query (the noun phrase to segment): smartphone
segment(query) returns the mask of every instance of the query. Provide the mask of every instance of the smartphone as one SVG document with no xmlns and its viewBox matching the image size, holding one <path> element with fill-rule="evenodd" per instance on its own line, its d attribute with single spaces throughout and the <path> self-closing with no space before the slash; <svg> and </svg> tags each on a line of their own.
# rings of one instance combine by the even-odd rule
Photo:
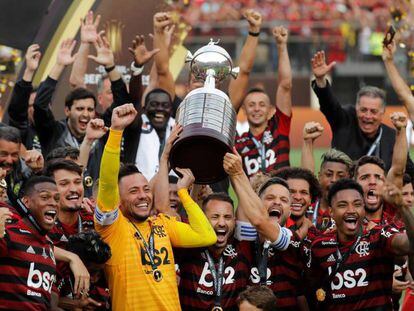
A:
<svg viewBox="0 0 414 311">
<path fill-rule="evenodd" d="M 386 46 L 390 44 L 393 40 L 396 33 L 396 30 L 394 26 L 392 25 L 390 25 L 387 31 L 383 40 L 383 45 Z"/>
</svg>

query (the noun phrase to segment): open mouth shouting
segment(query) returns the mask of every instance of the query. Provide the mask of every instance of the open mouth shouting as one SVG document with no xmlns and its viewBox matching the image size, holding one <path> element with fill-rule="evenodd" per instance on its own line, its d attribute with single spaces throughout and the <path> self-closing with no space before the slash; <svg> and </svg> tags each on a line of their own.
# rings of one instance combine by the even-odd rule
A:
<svg viewBox="0 0 414 311">
<path fill-rule="evenodd" d="M 57 210 L 55 209 L 48 209 L 50 210 L 46 210 L 43 215 L 44 217 L 44 222 L 48 225 L 53 226 L 57 217 Z"/>
<path fill-rule="evenodd" d="M 89 122 L 89 119 L 79 119 L 79 127 L 81 130 L 85 130 L 86 131 L 87 126 Z"/>
<path fill-rule="evenodd" d="M 214 228 L 217 238 L 217 240 L 216 244 L 221 245 L 223 245 L 227 243 L 228 236 L 229 230 L 228 228 L 218 227 L 220 228 L 215 227 L 217 228 Z"/>
<path fill-rule="evenodd" d="M 377 191 L 373 189 L 369 189 L 365 196 L 365 200 L 366 204 L 371 205 L 377 205 L 379 202 L 379 196 Z"/>
<path fill-rule="evenodd" d="M 271 207 L 268 211 L 269 217 L 278 222 L 279 224 L 282 214 L 282 210 L 280 208 L 276 207 Z"/>
<path fill-rule="evenodd" d="M 159 123 L 163 123 L 165 121 L 166 117 L 164 113 L 162 113 L 158 112 L 154 114 L 154 118 L 153 118 L 155 122 Z"/>
<path fill-rule="evenodd" d="M 353 231 L 357 230 L 358 226 L 358 220 L 359 220 L 357 215 L 353 214 L 349 215 L 345 215 L 343 218 L 343 222 L 345 227 L 348 231 Z"/>
</svg>

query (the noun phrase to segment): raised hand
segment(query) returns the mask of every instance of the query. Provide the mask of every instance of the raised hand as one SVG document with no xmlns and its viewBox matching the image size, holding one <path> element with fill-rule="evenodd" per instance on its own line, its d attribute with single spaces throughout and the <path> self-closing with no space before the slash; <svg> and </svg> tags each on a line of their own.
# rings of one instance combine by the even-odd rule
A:
<svg viewBox="0 0 414 311">
<path fill-rule="evenodd" d="M 0 210 L 0 238 L 2 238 L 4 237 L 6 222 L 11 219 L 12 215 L 12 213 L 9 209 L 5 207 L 1 207 Z"/>
<path fill-rule="evenodd" d="M 331 62 L 329 65 L 326 63 L 324 51 L 318 51 L 311 60 L 312 71 L 316 79 L 324 79 L 327 73 L 329 73 L 332 68 L 336 65 L 336 62 Z"/>
<path fill-rule="evenodd" d="M 287 44 L 288 38 L 288 31 L 285 27 L 281 26 L 277 26 L 272 29 L 272 34 L 276 41 L 277 45 L 280 45 Z"/>
<path fill-rule="evenodd" d="M 154 49 L 150 51 L 147 48 L 145 44 L 145 39 L 143 35 L 136 35 L 135 39 L 132 42 L 132 47 L 128 48 L 129 52 L 133 55 L 135 64 L 140 67 L 147 63 L 154 55 L 160 51 L 160 49 Z"/>
<path fill-rule="evenodd" d="M 124 130 L 128 125 L 132 123 L 135 118 L 137 114 L 137 112 L 133 104 L 125 104 L 123 105 L 115 108 L 112 113 L 111 125 L 111 129 L 116 130 Z"/>
<path fill-rule="evenodd" d="M 169 158 L 169 155 L 172 147 L 174 143 L 178 138 L 182 131 L 183 127 L 179 124 L 175 124 L 168 138 L 163 151 L 163 155 L 162 156 L 167 159 Z"/>
<path fill-rule="evenodd" d="M 234 176 L 238 175 L 243 174 L 243 171 L 242 160 L 240 156 L 237 152 L 235 148 L 233 146 L 233 153 L 226 153 L 223 160 L 223 167 L 226 173 L 230 176 Z"/>
<path fill-rule="evenodd" d="M 317 122 L 312 121 L 306 123 L 303 129 L 303 138 L 305 141 L 309 140 L 313 141 L 321 136 L 324 130 L 324 129 L 321 124 Z"/>
<path fill-rule="evenodd" d="M 96 56 L 90 55 L 88 55 L 88 58 L 93 60 L 97 63 L 102 65 L 106 67 L 111 67 L 115 65 L 113 52 L 112 51 L 109 43 L 107 39 L 104 35 L 103 31 L 98 34 L 98 36 L 96 42 L 94 42 L 94 46 L 96 50 L 97 54 Z"/>
<path fill-rule="evenodd" d="M 96 118 L 91 120 L 90 121 L 87 126 L 85 137 L 87 139 L 91 141 L 93 141 L 100 138 L 104 136 L 108 129 L 105 125 L 103 120 L 101 119 Z"/>
<path fill-rule="evenodd" d="M 250 9 L 249 9 L 245 11 L 243 15 L 246 20 L 248 21 L 249 25 L 249 32 L 255 33 L 259 33 L 261 28 L 262 20 L 262 15 L 257 11 Z"/>
<path fill-rule="evenodd" d="M 171 19 L 171 14 L 168 12 L 159 12 L 155 14 L 153 19 L 154 29 L 154 33 L 163 34 L 164 30 L 164 28 L 173 24 L 172 17 Z"/>
<path fill-rule="evenodd" d="M 75 61 L 76 55 L 76 54 L 72 55 L 74 49 L 76 44 L 76 40 L 70 39 L 65 39 L 67 40 L 63 40 L 60 46 L 57 57 L 57 64 L 62 66 L 66 66 L 71 64 Z"/>
<path fill-rule="evenodd" d="M 401 189 L 400 189 L 395 185 L 391 183 L 386 183 L 383 188 L 383 197 L 385 201 L 397 208 L 403 207 L 404 203 Z"/>
<path fill-rule="evenodd" d="M 183 176 L 181 177 L 180 177 L 177 183 L 177 188 L 178 190 L 183 189 L 189 189 L 192 184 L 194 183 L 195 179 L 195 178 L 191 170 L 187 168 L 176 168 L 176 170 Z"/>
<path fill-rule="evenodd" d="M 400 112 L 393 112 L 390 117 L 393 124 L 397 131 L 404 130 L 405 132 L 405 128 L 407 127 L 407 117 L 404 113 Z"/>
<path fill-rule="evenodd" d="M 94 22 L 94 16 L 93 11 L 89 11 L 85 18 L 81 18 L 81 42 L 84 43 L 94 43 L 96 42 L 98 38 L 98 34 L 97 30 L 100 22 L 101 16 L 97 15 Z"/>
<path fill-rule="evenodd" d="M 34 172 L 38 172 L 42 170 L 44 166 L 44 159 L 41 153 L 34 149 L 32 150 L 28 150 L 26 151 L 24 157 L 23 155 L 23 159 L 28 167 Z"/>
<path fill-rule="evenodd" d="M 29 46 L 26 52 L 25 58 L 26 62 L 26 66 L 27 70 L 34 72 L 36 71 L 39 65 L 40 60 L 41 56 L 41 52 L 39 51 L 40 47 L 38 44 L 33 44 Z"/>
</svg>

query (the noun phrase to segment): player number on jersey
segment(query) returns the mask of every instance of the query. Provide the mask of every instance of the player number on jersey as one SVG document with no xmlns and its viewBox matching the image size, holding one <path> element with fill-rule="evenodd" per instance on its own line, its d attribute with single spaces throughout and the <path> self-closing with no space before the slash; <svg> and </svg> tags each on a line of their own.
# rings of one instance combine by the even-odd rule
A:
<svg viewBox="0 0 414 311">
<path fill-rule="evenodd" d="M 339 290 L 344 287 L 349 289 L 351 288 L 368 286 L 367 275 L 366 271 L 362 268 L 358 268 L 357 270 L 346 270 L 343 272 L 337 272 L 334 279 L 331 283 L 332 290 Z M 332 268 L 328 266 L 328 273 L 331 274 L 332 272 Z"/>
<path fill-rule="evenodd" d="M 213 278 L 207 262 L 205 262 L 203 270 L 201 276 L 199 280 L 199 285 L 202 286 L 209 288 L 209 287 L 213 288 Z M 233 284 L 235 281 L 234 277 L 235 273 L 235 271 L 233 267 L 228 266 L 224 269 L 223 284 L 224 285 Z M 207 276 L 210 281 L 207 281 Z"/>
<path fill-rule="evenodd" d="M 248 176 L 256 173 L 259 171 L 261 163 L 261 157 L 249 159 L 250 158 L 246 156 L 245 158 L 244 156 L 244 162 L 247 172 Z M 277 158 L 274 151 L 272 149 L 268 149 L 266 152 L 266 168 L 276 163 Z"/>
</svg>

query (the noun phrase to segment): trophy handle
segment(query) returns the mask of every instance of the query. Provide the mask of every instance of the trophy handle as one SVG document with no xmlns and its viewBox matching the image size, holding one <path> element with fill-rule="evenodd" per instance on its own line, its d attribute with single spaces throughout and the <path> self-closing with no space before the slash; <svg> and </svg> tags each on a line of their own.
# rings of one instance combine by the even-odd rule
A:
<svg viewBox="0 0 414 311">
<path fill-rule="evenodd" d="M 235 79 L 236 79 L 240 71 L 240 68 L 239 67 L 235 67 L 233 68 L 232 68 L 231 72 L 231 76 Z"/>
</svg>

